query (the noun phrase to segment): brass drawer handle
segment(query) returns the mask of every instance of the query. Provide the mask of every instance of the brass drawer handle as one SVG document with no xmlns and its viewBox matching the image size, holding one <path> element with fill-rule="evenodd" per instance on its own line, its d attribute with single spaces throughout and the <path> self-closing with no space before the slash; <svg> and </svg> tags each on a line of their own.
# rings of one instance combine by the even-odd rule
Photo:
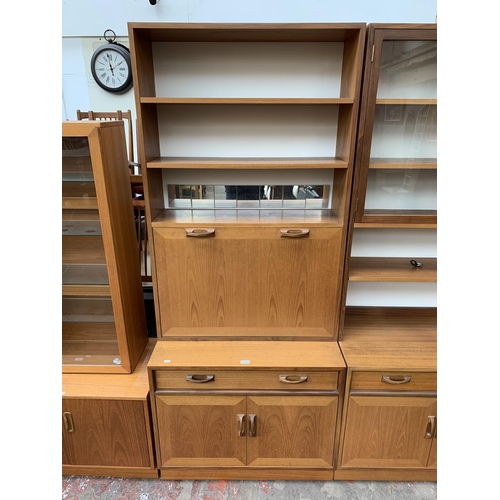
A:
<svg viewBox="0 0 500 500">
<path fill-rule="evenodd" d="M 244 436 L 245 434 L 245 414 L 237 414 L 238 420 L 238 436 Z"/>
<path fill-rule="evenodd" d="M 64 412 L 63 415 L 64 422 L 65 428 L 68 432 L 74 432 L 74 425 L 71 413 L 69 412 Z"/>
<path fill-rule="evenodd" d="M 436 417 L 434 416 L 428 416 L 428 422 L 426 427 L 425 438 L 429 439 L 433 438 L 435 431 L 435 425 Z"/>
<path fill-rule="evenodd" d="M 281 237 L 295 238 L 299 238 L 306 237 L 309 235 L 309 229 L 297 229 L 293 228 L 295 229 L 282 229 L 280 230 L 281 234 Z"/>
<path fill-rule="evenodd" d="M 204 383 L 214 381 L 214 375 L 208 375 L 202 374 L 204 375 L 196 374 L 187 374 L 186 376 L 186 380 L 187 382 L 200 383 Z"/>
<path fill-rule="evenodd" d="M 382 381 L 386 383 L 393 384 L 405 384 L 410 382 L 411 378 L 411 376 L 407 376 L 407 375 L 403 376 L 393 375 L 383 375 L 382 377 Z"/>
<path fill-rule="evenodd" d="M 250 414 L 248 415 L 249 419 L 249 427 L 248 436 L 251 437 L 255 437 L 256 435 L 256 415 L 254 414 Z"/>
<path fill-rule="evenodd" d="M 204 237 L 215 236 L 215 229 L 211 228 L 197 228 L 193 229 L 186 229 L 186 236 L 189 237 Z"/>
<path fill-rule="evenodd" d="M 279 381 L 285 383 L 294 384 L 298 384 L 307 381 L 308 377 L 307 375 L 279 375 Z"/>
</svg>

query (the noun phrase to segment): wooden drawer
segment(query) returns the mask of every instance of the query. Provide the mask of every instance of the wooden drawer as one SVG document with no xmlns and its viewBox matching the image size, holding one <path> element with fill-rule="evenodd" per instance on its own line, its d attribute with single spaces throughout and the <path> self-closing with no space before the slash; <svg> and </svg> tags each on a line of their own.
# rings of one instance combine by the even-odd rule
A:
<svg viewBox="0 0 500 500">
<path fill-rule="evenodd" d="M 424 373 L 426 372 L 396 372 L 392 371 L 370 372 L 355 371 L 352 375 L 350 390 L 375 390 L 398 391 L 433 391 L 437 390 L 437 374 L 434 372 Z"/>
<path fill-rule="evenodd" d="M 336 390 L 338 383 L 338 372 L 334 371 L 269 371 L 205 370 L 198 371 L 174 370 L 155 370 L 156 389 L 212 390 L 240 389 L 269 390 Z M 305 377 L 304 381 L 299 381 Z"/>
</svg>

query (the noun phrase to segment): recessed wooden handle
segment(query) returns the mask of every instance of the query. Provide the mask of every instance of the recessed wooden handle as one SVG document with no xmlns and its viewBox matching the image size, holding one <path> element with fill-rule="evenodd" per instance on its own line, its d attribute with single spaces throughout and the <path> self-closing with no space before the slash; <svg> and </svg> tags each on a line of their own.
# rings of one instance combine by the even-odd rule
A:
<svg viewBox="0 0 500 500">
<path fill-rule="evenodd" d="M 433 438 L 435 431 L 435 425 L 436 417 L 434 416 L 428 416 L 428 422 L 426 427 L 425 438 L 429 439 Z"/>
<path fill-rule="evenodd" d="M 386 383 L 393 384 L 405 384 L 410 382 L 411 378 L 411 376 L 407 375 L 403 376 L 395 375 L 383 375 L 382 377 L 382 381 Z"/>
<path fill-rule="evenodd" d="M 254 414 L 250 414 L 248 415 L 249 419 L 249 427 L 248 436 L 251 437 L 255 437 L 256 435 L 256 415 Z"/>
<path fill-rule="evenodd" d="M 309 229 L 292 228 L 290 229 L 282 229 L 280 230 L 281 234 L 281 237 L 296 238 L 300 238 L 307 237 L 309 234 Z"/>
<path fill-rule="evenodd" d="M 308 377 L 307 375 L 295 375 L 291 374 L 293 375 L 279 375 L 279 381 L 284 383 L 293 384 L 298 384 L 307 381 Z"/>
<path fill-rule="evenodd" d="M 245 434 L 245 414 L 237 414 L 238 422 L 238 436 L 244 436 Z"/>
<path fill-rule="evenodd" d="M 63 415 L 63 417 L 65 428 L 68 432 L 74 432 L 74 425 L 71 413 L 69 412 L 64 412 Z"/>
<path fill-rule="evenodd" d="M 195 228 L 191 229 L 186 229 L 186 236 L 189 237 L 204 237 L 215 236 L 215 229 L 211 228 Z"/>
<path fill-rule="evenodd" d="M 204 383 L 214 381 L 214 375 L 206 374 L 187 374 L 186 377 L 186 381 L 196 383 Z"/>
</svg>

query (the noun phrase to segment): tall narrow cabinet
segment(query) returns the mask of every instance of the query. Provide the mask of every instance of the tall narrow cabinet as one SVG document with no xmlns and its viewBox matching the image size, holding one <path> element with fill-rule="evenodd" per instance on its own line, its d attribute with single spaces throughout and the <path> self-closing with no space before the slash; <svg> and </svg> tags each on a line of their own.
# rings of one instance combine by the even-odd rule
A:
<svg viewBox="0 0 500 500">
<path fill-rule="evenodd" d="M 344 410 L 336 479 L 436 480 L 437 462 L 437 312 L 436 293 L 437 271 L 436 233 L 437 225 L 437 25 L 371 24 L 368 29 L 359 127 L 344 284 L 339 341 L 347 366 Z"/>
<path fill-rule="evenodd" d="M 124 129 L 123 121 L 105 121 L 69 122 L 62 123 L 62 372 L 89 373 L 132 373 L 148 342 L 140 268 L 134 224 Z"/>
<path fill-rule="evenodd" d="M 365 24 L 184 24 L 128 23 L 138 121 L 138 133 L 152 247 L 151 251 L 158 337 L 171 340 L 195 339 L 228 340 L 276 339 L 337 340 L 358 112 L 365 30 Z"/>
</svg>

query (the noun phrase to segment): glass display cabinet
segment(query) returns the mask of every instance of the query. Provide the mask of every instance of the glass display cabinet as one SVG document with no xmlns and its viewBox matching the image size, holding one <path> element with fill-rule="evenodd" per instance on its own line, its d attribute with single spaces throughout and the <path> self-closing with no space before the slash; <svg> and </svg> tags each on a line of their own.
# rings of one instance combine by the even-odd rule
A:
<svg viewBox="0 0 500 500">
<path fill-rule="evenodd" d="M 132 372 L 148 342 L 137 243 L 134 226 L 123 122 L 63 122 L 62 127 L 62 358 L 63 372 L 124 373 Z"/>
<path fill-rule="evenodd" d="M 356 164 L 359 185 L 355 205 L 357 223 L 436 223 L 437 217 L 437 30 L 432 27 L 423 29 L 411 25 L 399 28 L 372 25 L 373 35 L 365 62 L 365 75 L 363 103 L 360 121 L 362 125 L 358 139 L 358 153 Z"/>
</svg>

